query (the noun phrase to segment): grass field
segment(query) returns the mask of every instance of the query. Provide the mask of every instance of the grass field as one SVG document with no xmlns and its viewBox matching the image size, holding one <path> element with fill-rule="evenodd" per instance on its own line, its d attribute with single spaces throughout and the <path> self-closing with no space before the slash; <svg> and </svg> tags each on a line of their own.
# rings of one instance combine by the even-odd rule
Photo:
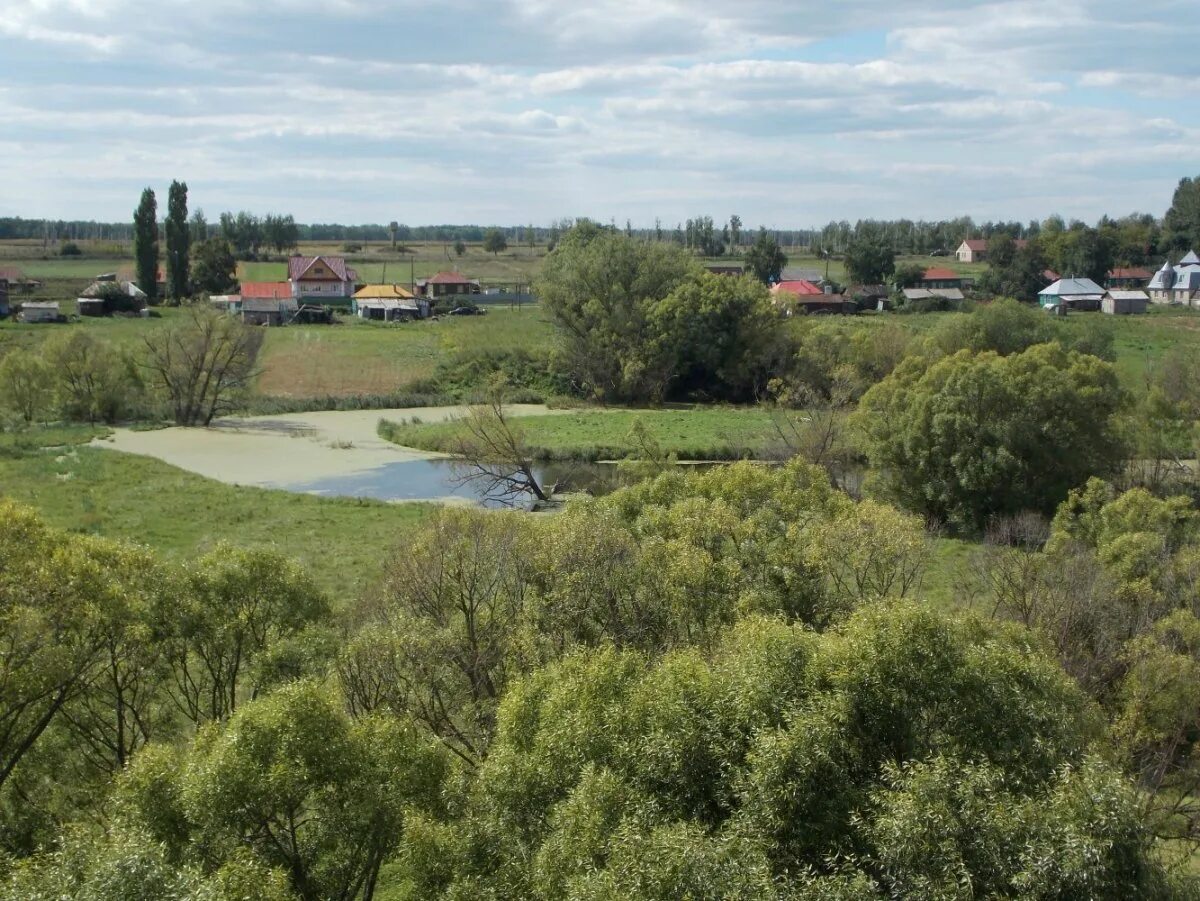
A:
<svg viewBox="0 0 1200 901">
<path fill-rule="evenodd" d="M 537 306 L 516 309 L 500 306 L 489 309 L 488 315 L 471 317 L 443 317 L 439 320 L 387 325 L 347 320 L 340 326 L 302 326 L 269 330 L 261 362 L 263 371 L 258 381 L 257 393 L 271 396 L 300 397 L 348 396 L 363 394 L 383 394 L 407 389 L 412 383 L 431 377 L 439 363 L 463 352 L 548 349 L 552 339 L 551 326 Z"/>
<path fill-rule="evenodd" d="M 622 459 L 638 448 L 630 435 L 635 423 L 640 422 L 649 436 L 667 453 L 676 453 L 681 460 L 724 460 L 758 456 L 774 439 L 769 414 L 758 408 L 714 407 L 625 410 L 592 410 L 546 417 L 516 417 L 509 421 L 522 432 L 535 457 L 541 460 L 585 460 Z M 452 423 L 399 423 L 393 428 L 385 429 L 390 440 L 405 446 L 438 451 L 451 451 L 462 426 Z"/>
<path fill-rule="evenodd" d="M 316 579 L 339 599 L 367 590 L 379 577 L 384 562 L 406 533 L 428 513 L 429 507 L 417 504 L 397 505 L 350 499 L 335 499 L 224 484 L 183 471 L 155 459 L 84 446 L 42 450 L 41 446 L 87 441 L 93 432 L 81 428 L 0 434 L 0 495 L 33 506 L 50 524 L 69 530 L 144 543 L 170 558 L 181 558 L 204 552 L 223 539 L 245 546 L 272 546 L 302 561 Z"/>
</svg>

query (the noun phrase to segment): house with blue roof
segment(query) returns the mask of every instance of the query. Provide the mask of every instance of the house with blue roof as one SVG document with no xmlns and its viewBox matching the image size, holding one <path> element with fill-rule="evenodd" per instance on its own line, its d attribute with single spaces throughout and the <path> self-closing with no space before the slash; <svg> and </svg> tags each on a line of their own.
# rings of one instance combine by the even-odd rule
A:
<svg viewBox="0 0 1200 901">
<path fill-rule="evenodd" d="M 1064 310 L 1099 310 L 1106 290 L 1089 278 L 1061 278 L 1039 292 L 1039 303 L 1044 308 L 1060 307 Z"/>
</svg>

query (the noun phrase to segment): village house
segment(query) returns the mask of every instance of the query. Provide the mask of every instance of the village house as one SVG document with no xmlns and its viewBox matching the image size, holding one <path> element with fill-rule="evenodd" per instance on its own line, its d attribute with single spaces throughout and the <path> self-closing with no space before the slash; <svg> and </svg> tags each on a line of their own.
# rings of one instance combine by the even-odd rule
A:
<svg viewBox="0 0 1200 901">
<path fill-rule="evenodd" d="M 297 312 L 297 302 L 292 298 L 260 299 L 243 297 L 240 307 L 241 320 L 246 324 L 273 327 L 282 326 L 291 320 Z"/>
<path fill-rule="evenodd" d="M 430 301 L 426 298 L 417 298 L 408 290 L 398 285 L 391 284 L 365 285 L 355 293 L 352 304 L 352 314 L 364 319 L 382 321 L 399 321 L 428 317 L 430 310 Z"/>
<path fill-rule="evenodd" d="M 319 303 L 347 304 L 355 293 L 357 276 L 356 271 L 348 267 L 344 257 L 319 255 L 315 256 L 292 255 L 288 262 L 288 280 L 292 297 L 297 300 L 311 299 Z"/>
<path fill-rule="evenodd" d="M 1106 292 L 1101 302 L 1101 309 L 1104 314 L 1115 315 L 1143 314 L 1147 312 L 1149 302 L 1149 298 L 1144 290 L 1114 289 L 1110 288 Z"/>
<path fill-rule="evenodd" d="M 1105 281 L 1105 288 L 1130 289 L 1137 289 L 1144 288 L 1153 275 L 1150 271 L 1140 267 L 1129 267 L 1127 268 L 1114 268 L 1108 272 Z"/>
<path fill-rule="evenodd" d="M 13 267 L 0 267 L 0 282 L 5 288 L 9 294 L 15 294 L 18 288 L 26 292 L 31 291 L 40 286 L 40 282 L 27 278 L 21 269 Z"/>
<path fill-rule="evenodd" d="M 914 301 L 931 300 L 935 298 L 958 302 L 964 300 L 963 292 L 958 288 L 905 288 L 902 292 L 906 302 Z"/>
<path fill-rule="evenodd" d="M 1090 278 L 1064 278 L 1056 281 L 1039 292 L 1039 303 L 1044 308 L 1060 308 L 1064 310 L 1074 310 L 1095 311 L 1100 309 L 1105 290 Z"/>
<path fill-rule="evenodd" d="M 962 289 L 964 285 L 964 278 L 952 270 L 941 267 L 934 267 L 925 270 L 921 278 L 913 287 L 922 288 L 930 290 L 943 289 Z"/>
<path fill-rule="evenodd" d="M 1149 299 L 1155 304 L 1180 304 L 1190 306 L 1200 305 L 1200 257 L 1193 251 L 1185 255 L 1178 265 L 1172 266 L 1168 260 L 1159 271 L 1154 274 L 1148 286 Z"/>
<path fill-rule="evenodd" d="M 442 271 L 426 279 L 417 279 L 415 286 L 415 293 L 419 296 L 434 298 L 447 296 L 480 294 L 482 290 L 479 280 L 469 279 L 459 273 Z"/>
<path fill-rule="evenodd" d="M 147 296 L 133 281 L 120 281 L 103 279 L 95 281 L 81 292 L 77 298 L 77 310 L 81 316 L 102 316 L 116 311 L 115 306 L 108 298 L 113 285 L 125 296 L 131 299 L 129 303 L 119 305 L 126 310 L 140 310 L 146 306 Z"/>
<path fill-rule="evenodd" d="M 243 322 L 256 325 L 273 326 L 281 326 L 291 321 L 299 309 L 299 303 L 292 295 L 292 285 L 288 282 L 246 282 L 241 285 L 239 300 L 235 308 L 232 304 L 229 311 L 239 313 Z"/>
<path fill-rule="evenodd" d="M 845 296 L 853 300 L 858 309 L 875 309 L 881 311 L 891 308 L 891 290 L 884 284 L 857 284 L 851 286 L 844 292 Z"/>
<path fill-rule="evenodd" d="M 819 296 L 825 293 L 822 287 L 808 280 L 801 279 L 797 280 L 784 280 L 773 285 L 770 290 L 771 295 L 776 298 L 781 298 L 811 296 Z"/>
<path fill-rule="evenodd" d="M 968 239 L 963 241 L 956 251 L 955 255 L 959 262 L 968 263 L 986 262 L 989 239 Z M 1023 239 L 1014 239 L 1016 249 L 1022 249 L 1027 246 L 1027 241 Z"/>
</svg>

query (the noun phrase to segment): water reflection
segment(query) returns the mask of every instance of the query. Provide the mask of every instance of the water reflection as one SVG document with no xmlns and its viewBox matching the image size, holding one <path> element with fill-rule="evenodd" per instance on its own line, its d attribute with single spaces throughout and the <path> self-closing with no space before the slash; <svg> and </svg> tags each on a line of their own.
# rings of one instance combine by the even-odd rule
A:
<svg viewBox="0 0 1200 901">
<path fill-rule="evenodd" d="M 396 462 L 369 470 L 305 482 L 275 485 L 286 490 L 330 496 L 369 498 L 386 501 L 443 500 L 452 497 L 494 508 L 503 505 L 483 497 L 478 483 L 458 484 L 452 461 L 439 459 Z M 611 464 L 586 463 L 554 464 L 536 467 L 535 472 L 541 484 L 561 490 L 584 491 L 598 496 L 609 493 L 624 484 L 620 468 Z"/>
</svg>

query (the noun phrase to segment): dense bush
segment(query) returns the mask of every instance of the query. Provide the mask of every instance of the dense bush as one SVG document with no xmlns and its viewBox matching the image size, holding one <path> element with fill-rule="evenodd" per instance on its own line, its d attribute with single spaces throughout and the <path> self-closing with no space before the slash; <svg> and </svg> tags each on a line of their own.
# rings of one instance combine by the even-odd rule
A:
<svg viewBox="0 0 1200 901">
<path fill-rule="evenodd" d="M 867 451 L 885 493 L 913 512 L 967 529 L 981 529 L 991 517 L 1031 510 L 1049 513 L 1088 477 L 1115 473 L 1126 459 L 1115 418 L 1125 401 L 1113 366 L 1094 357 L 1063 350 L 1058 344 L 1039 344 L 1008 356 L 964 350 L 931 364 L 922 357 L 909 357 L 887 378 L 865 393 L 857 417 L 868 443 Z"/>
</svg>

